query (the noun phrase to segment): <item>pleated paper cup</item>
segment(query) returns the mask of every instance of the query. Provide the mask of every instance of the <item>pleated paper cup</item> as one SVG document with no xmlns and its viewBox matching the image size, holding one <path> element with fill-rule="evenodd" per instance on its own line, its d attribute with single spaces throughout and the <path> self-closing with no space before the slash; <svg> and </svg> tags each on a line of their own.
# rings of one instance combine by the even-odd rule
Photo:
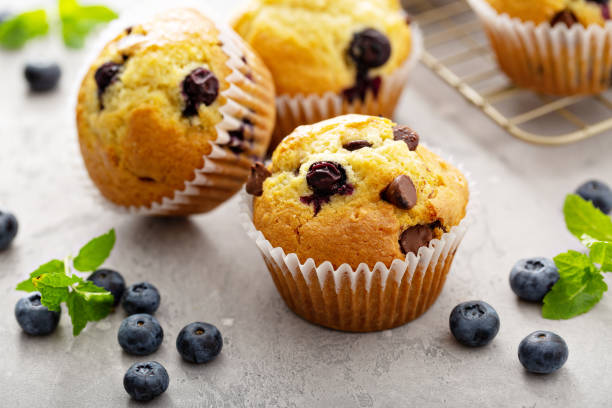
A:
<svg viewBox="0 0 612 408">
<path fill-rule="evenodd" d="M 436 300 L 441 292 L 459 246 L 472 220 L 475 207 L 473 183 L 469 182 L 470 188 L 470 198 L 464 219 L 439 239 L 432 240 L 428 246 L 420 248 L 417 255 L 410 253 L 403 260 L 397 259 L 388 267 L 380 261 L 371 268 L 362 262 L 355 270 L 349 264 L 344 264 L 335 269 L 329 260 L 317 265 L 311 257 L 302 263 L 295 253 L 286 253 L 282 248 L 273 246 L 253 224 L 253 197 L 243 191 L 241 198 L 241 221 L 247 233 L 255 242 L 263 258 L 278 291 L 289 308 L 307 321 L 333 329 L 352 332 L 368 332 L 389 329 L 402 325 L 422 315 Z"/>
<path fill-rule="evenodd" d="M 195 169 L 191 180 L 185 180 L 184 186 L 158 201 L 142 206 L 123 206 L 104 199 L 105 206 L 124 212 L 141 215 L 186 215 L 210 211 L 230 198 L 240 190 L 249 176 L 252 159 L 245 154 L 236 154 L 225 147 L 230 141 L 229 132 L 240 129 L 243 124 L 242 119 L 247 116 L 253 125 L 250 155 L 263 157 L 268 147 L 275 120 L 274 91 L 273 81 L 269 72 L 263 63 L 229 26 L 215 23 L 223 51 L 228 57 L 226 64 L 232 71 L 225 79 L 231 85 L 219 94 L 226 100 L 219 110 L 224 118 L 215 126 L 217 139 L 211 142 L 211 152 L 203 156 L 203 166 Z M 110 27 L 100 43 L 99 51 L 116 34 L 131 24 L 144 21 L 141 14 L 121 18 Z M 191 2 L 185 1 L 185 6 L 189 6 L 207 15 L 200 7 L 194 7 Z M 159 13 L 149 10 L 147 14 Z"/>
<path fill-rule="evenodd" d="M 285 136 L 292 132 L 297 126 L 315 123 L 323 120 L 350 113 L 364 114 L 391 118 L 403 90 L 410 77 L 410 73 L 416 65 L 422 53 L 423 47 L 422 35 L 416 23 L 411 23 L 411 37 L 412 43 L 410 55 L 402 65 L 391 74 L 382 77 L 382 81 L 377 97 L 371 92 L 367 92 L 364 102 L 357 98 L 352 102 L 348 102 L 343 96 L 336 93 L 328 92 L 322 95 L 317 94 L 303 95 L 289 95 L 285 94 L 277 95 L 276 99 L 277 117 L 269 151 L 273 150 Z"/>
<path fill-rule="evenodd" d="M 524 22 L 517 18 L 511 18 L 506 14 L 500 14 L 484 0 L 467 0 L 481 20 L 497 58 L 499 66 L 517 86 L 531 89 L 537 92 L 555 95 L 595 94 L 606 90 L 611 86 L 612 66 L 612 22 L 608 22 L 603 26 L 593 24 L 586 27 L 577 23 L 570 27 L 561 23 L 552 26 L 548 23 L 535 24 L 531 22 Z"/>
</svg>

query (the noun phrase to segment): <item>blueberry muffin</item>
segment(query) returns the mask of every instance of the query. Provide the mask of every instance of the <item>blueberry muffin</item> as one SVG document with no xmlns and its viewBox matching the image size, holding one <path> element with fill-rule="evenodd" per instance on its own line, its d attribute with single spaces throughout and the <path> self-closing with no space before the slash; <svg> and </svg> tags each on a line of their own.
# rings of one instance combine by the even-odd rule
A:
<svg viewBox="0 0 612 408">
<path fill-rule="evenodd" d="M 557 95 L 571 95 L 600 93 L 608 89 L 612 84 L 612 48 L 609 39 L 612 35 L 612 23 L 607 23 L 610 19 L 610 0 L 540 0 L 536 1 L 522 0 L 511 1 L 493 0 L 467 0 L 482 21 L 501 69 L 516 85 L 542 93 Z"/>
<path fill-rule="evenodd" d="M 156 17 L 150 21 L 128 27 L 103 48 L 84 76 L 78 95 L 76 115 L 80 147 L 89 175 L 105 198 L 120 206 L 138 209 L 146 213 L 183 215 L 210 210 L 239 190 L 248 177 L 251 161 L 265 154 L 270 138 L 275 114 L 273 82 L 269 73 L 260 60 L 242 40 L 229 29 L 219 26 L 195 9 L 175 9 Z"/>
<path fill-rule="evenodd" d="M 354 331 L 367 331 L 398 326 L 423 313 L 437 298 L 460 240 L 460 234 L 454 229 L 464 219 L 469 198 L 468 183 L 462 173 L 420 144 L 418 134 L 406 126 L 399 126 L 384 118 L 352 114 L 298 128 L 283 140 L 273 153 L 271 165 L 254 164 L 246 191 L 253 195 L 252 218 L 254 228 L 261 235 L 257 241 L 278 289 L 289 306 L 306 319 L 330 327 Z"/>
<path fill-rule="evenodd" d="M 273 146 L 297 125 L 314 122 L 344 113 L 363 113 L 375 115 L 391 116 L 396 105 L 399 92 L 407 79 L 405 65 L 412 51 L 412 33 L 409 21 L 396 0 L 366 0 L 357 2 L 350 0 L 322 1 L 296 0 L 253 0 L 245 11 L 234 20 L 233 25 L 237 32 L 257 51 L 273 74 L 278 96 L 279 112 Z"/>
</svg>

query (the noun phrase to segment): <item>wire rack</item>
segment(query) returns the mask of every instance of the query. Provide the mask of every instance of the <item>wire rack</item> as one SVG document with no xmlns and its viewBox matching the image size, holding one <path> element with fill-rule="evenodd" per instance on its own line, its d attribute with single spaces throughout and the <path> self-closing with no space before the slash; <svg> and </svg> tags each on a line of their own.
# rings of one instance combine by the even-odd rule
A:
<svg viewBox="0 0 612 408">
<path fill-rule="evenodd" d="M 550 145 L 559 145 L 579 141 L 612 129 L 612 90 L 593 96 L 556 97 L 543 95 L 515 87 L 499 69 L 487 38 L 476 16 L 464 0 L 402 0 L 404 8 L 408 11 L 424 33 L 425 49 L 421 61 L 434 72 L 513 136 L 531 143 Z"/>
</svg>

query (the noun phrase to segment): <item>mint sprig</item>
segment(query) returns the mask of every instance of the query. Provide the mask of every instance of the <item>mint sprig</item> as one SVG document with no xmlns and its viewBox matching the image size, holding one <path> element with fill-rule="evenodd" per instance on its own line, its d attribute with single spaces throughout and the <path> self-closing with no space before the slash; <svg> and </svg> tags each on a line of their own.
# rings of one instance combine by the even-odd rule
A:
<svg viewBox="0 0 612 408">
<path fill-rule="evenodd" d="M 86 326 L 88 322 L 101 320 L 111 312 L 114 298 L 111 293 L 72 273 L 70 263 L 77 271 L 86 272 L 95 270 L 108 258 L 116 240 L 115 232 L 112 228 L 109 232 L 93 239 L 83 246 L 76 258 L 66 257 L 63 261 L 55 259 L 42 265 L 30 274 L 28 278 L 17 285 L 16 289 L 28 292 L 39 291 L 41 295 L 41 303 L 50 310 L 59 311 L 61 303 L 66 303 L 73 326 L 73 335 L 77 336 Z"/>
<path fill-rule="evenodd" d="M 583 199 L 577 195 L 567 195 L 563 210 L 568 230 L 582 242 L 589 250 L 588 254 L 575 251 L 569 251 L 556 256 L 554 260 L 559 272 L 560 278 L 550 291 L 544 298 L 542 312 L 543 317 L 550 319 L 568 319 L 587 312 L 593 308 L 601 299 L 608 288 L 603 278 L 603 272 L 612 272 L 612 219 L 603 213 L 590 202 Z"/>
<path fill-rule="evenodd" d="M 96 5 L 85 6 L 81 5 L 75 0 L 59 0 L 58 3 L 60 19 L 62 24 L 62 35 L 65 45 L 71 48 L 83 48 L 87 35 L 96 27 L 101 24 L 106 23 L 118 17 L 117 13 L 107 7 Z"/>
<path fill-rule="evenodd" d="M 49 27 L 45 10 L 39 9 L 19 14 L 0 23 L 0 45 L 5 48 L 10 49 L 16 49 L 20 48 L 28 41 L 33 38 L 47 34 Z"/>
</svg>

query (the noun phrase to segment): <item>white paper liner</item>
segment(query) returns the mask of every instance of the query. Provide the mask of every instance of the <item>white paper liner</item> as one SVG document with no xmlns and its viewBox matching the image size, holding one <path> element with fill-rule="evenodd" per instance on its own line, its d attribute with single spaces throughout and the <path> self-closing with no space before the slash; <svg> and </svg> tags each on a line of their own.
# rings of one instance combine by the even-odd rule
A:
<svg viewBox="0 0 612 408">
<path fill-rule="evenodd" d="M 420 58 L 423 50 L 423 40 L 421 32 L 417 24 L 413 22 L 411 26 L 411 39 L 412 43 L 410 55 L 402 65 L 389 75 L 384 76 L 377 98 L 373 96 L 372 92 L 368 92 L 364 101 L 356 100 L 352 103 L 348 103 L 343 96 L 332 92 L 328 92 L 322 95 L 317 94 L 303 95 L 290 95 L 284 94 L 276 96 L 277 119 L 270 149 L 271 150 L 287 135 L 300 125 L 314 123 L 348 113 L 354 113 L 374 115 L 380 115 L 391 118 L 405 85 L 408 81 L 411 72 Z"/>
<path fill-rule="evenodd" d="M 433 239 L 427 247 L 421 247 L 416 255 L 409 252 L 404 260 L 395 259 L 388 268 L 383 262 L 377 262 L 372 269 L 363 262 L 355 270 L 348 264 L 343 264 L 335 269 L 329 260 L 318 265 L 310 257 L 302 264 L 295 253 L 285 253 L 282 248 L 273 246 L 253 224 L 253 197 L 241 190 L 241 222 L 247 233 L 255 242 L 262 255 L 277 288 L 289 308 L 307 320 L 320 325 L 345 331 L 363 332 L 389 329 L 406 323 L 421 315 L 434 303 L 442 289 L 456 251 L 473 219 L 478 206 L 478 193 L 469 173 L 464 170 L 462 165 L 456 165 L 468 181 L 470 196 L 465 216 L 459 225 L 453 227 L 439 239 Z"/>
<path fill-rule="evenodd" d="M 238 192 L 248 177 L 248 171 L 251 164 L 247 159 L 221 147 L 231 141 L 228 132 L 240 128 L 243 115 L 253 110 L 237 101 L 251 99 L 255 96 L 248 95 L 234 83 L 248 79 L 244 73 L 253 68 L 243 60 L 244 55 L 253 58 L 254 54 L 227 24 L 219 24 L 217 19 L 209 17 L 219 32 L 219 39 L 222 44 L 221 48 L 228 57 L 226 64 L 232 71 L 225 79 L 231 87 L 219 93 L 227 100 L 219 109 L 223 118 L 215 127 L 217 134 L 217 140 L 211 142 L 212 149 L 210 153 L 203 156 L 203 166 L 194 170 L 193 180 L 185 181 L 184 188 L 175 190 L 172 194 L 148 205 L 138 206 L 122 206 L 109 201 L 96 189 L 87 188 L 88 191 L 95 191 L 96 200 L 105 207 L 120 212 L 138 215 L 185 215 L 202 212 L 202 202 L 206 195 L 213 201 L 218 201 L 211 206 L 205 205 L 209 210 L 222 203 Z M 155 8 L 143 12 L 139 9 L 124 13 L 119 19 L 113 21 L 100 36 L 96 46 L 92 47 L 92 56 L 85 61 L 93 61 L 105 45 L 128 26 L 141 23 L 161 11 Z M 206 16 L 210 15 L 209 11 L 203 11 L 201 4 L 185 0 L 175 3 L 173 8 L 188 7 L 196 9 Z M 87 72 L 88 63 L 86 63 L 73 92 L 73 112 L 77 102 L 80 85 Z M 225 172 L 224 169 L 231 169 L 233 165 L 243 168 L 244 177 L 237 177 L 235 171 Z M 270 130 L 258 127 L 254 120 L 253 135 Z M 90 186 L 96 187 L 87 176 Z M 79 168 L 84 169 L 83 161 L 81 161 Z M 251 113 L 251 117 L 259 115 Z"/>
<path fill-rule="evenodd" d="M 556 24 L 552 26 L 547 22 L 536 25 L 532 22 L 524 22 L 517 18 L 512 18 L 507 14 L 499 14 L 484 0 L 467 0 L 482 22 L 495 52 L 500 67 L 512 81 L 521 87 L 529 88 L 539 92 L 558 95 L 592 94 L 604 91 L 610 87 L 612 72 L 612 22 L 608 21 L 604 26 L 593 24 L 586 27 L 578 23 L 569 27 L 565 24 Z"/>
</svg>

